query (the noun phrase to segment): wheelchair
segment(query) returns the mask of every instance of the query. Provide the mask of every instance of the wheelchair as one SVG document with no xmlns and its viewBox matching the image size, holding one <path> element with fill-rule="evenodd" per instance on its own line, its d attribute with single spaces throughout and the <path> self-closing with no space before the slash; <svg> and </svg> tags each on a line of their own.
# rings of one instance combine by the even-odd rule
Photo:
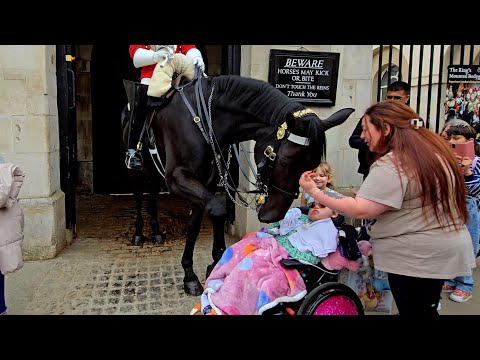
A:
<svg viewBox="0 0 480 360">
<path fill-rule="evenodd" d="M 261 315 L 350 315 L 365 316 L 364 308 L 360 299 L 355 292 L 348 286 L 337 281 L 340 270 L 330 270 L 324 267 L 321 262 L 314 264 L 293 258 L 286 258 L 279 261 L 286 268 L 298 271 L 304 282 L 306 290 L 306 295 L 301 299 L 295 302 L 281 302 L 269 309 L 262 312 Z M 340 230 L 340 240 L 347 238 L 356 241 L 359 234 L 358 230 L 354 226 L 343 223 L 334 225 Z M 191 314 L 201 313 L 200 304 L 197 304 L 192 311 Z M 351 254 L 350 249 L 344 249 L 345 254 Z M 357 246 L 356 251 L 360 254 Z"/>
<path fill-rule="evenodd" d="M 297 270 L 300 274 L 306 286 L 307 294 L 304 298 L 296 302 L 281 303 L 273 308 L 266 311 L 262 314 L 283 315 L 352 315 L 365 316 L 364 308 L 357 294 L 348 286 L 337 281 L 340 270 L 329 270 L 323 267 L 320 263 L 315 265 L 291 258 L 281 260 L 282 265 L 287 268 Z M 358 228 L 344 223 L 344 217 L 340 215 L 335 225 L 338 229 L 344 231 L 344 236 L 358 240 L 361 235 L 362 228 Z M 303 214 L 307 214 L 309 209 L 305 207 L 299 207 Z"/>
<path fill-rule="evenodd" d="M 339 270 L 327 270 L 321 264 L 317 265 L 309 264 L 293 258 L 289 258 L 281 260 L 282 265 L 287 268 L 298 270 L 306 285 L 307 295 L 297 302 L 290 302 L 280 303 L 271 309 L 265 311 L 262 315 L 352 315 L 365 316 L 363 305 L 357 295 L 351 288 L 344 284 L 337 282 Z"/>
</svg>

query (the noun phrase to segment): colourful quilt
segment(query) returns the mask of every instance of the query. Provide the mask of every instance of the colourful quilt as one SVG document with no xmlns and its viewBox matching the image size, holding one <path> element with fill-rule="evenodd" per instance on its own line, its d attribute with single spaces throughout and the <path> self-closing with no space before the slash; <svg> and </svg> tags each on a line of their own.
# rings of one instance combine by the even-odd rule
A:
<svg viewBox="0 0 480 360">
<path fill-rule="evenodd" d="M 251 232 L 246 235 L 238 242 L 226 249 L 223 255 L 206 281 L 205 290 L 201 297 L 201 312 L 206 314 L 214 310 L 216 314 L 231 315 L 258 315 L 282 302 L 294 302 L 303 298 L 306 294 L 305 285 L 298 271 L 285 268 L 280 264 L 280 260 L 289 256 L 286 250 L 277 242 L 272 235 L 261 239 L 256 237 L 256 232 Z"/>
</svg>

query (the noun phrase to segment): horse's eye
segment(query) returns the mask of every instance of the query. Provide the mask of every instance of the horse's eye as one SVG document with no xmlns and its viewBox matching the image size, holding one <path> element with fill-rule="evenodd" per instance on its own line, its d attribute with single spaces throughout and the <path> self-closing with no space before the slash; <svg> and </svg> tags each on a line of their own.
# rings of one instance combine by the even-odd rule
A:
<svg viewBox="0 0 480 360">
<path fill-rule="evenodd" d="M 279 159 L 280 164 L 283 166 L 288 166 L 288 161 L 287 161 L 284 159 Z"/>
</svg>

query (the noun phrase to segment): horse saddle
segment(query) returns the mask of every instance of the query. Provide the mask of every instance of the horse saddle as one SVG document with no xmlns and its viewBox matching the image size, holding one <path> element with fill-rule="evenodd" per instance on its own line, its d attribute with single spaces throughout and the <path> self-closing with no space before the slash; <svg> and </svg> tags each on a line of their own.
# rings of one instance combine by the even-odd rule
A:
<svg viewBox="0 0 480 360">
<path fill-rule="evenodd" d="M 123 79 L 123 83 L 127 97 L 127 99 L 128 103 L 132 106 L 135 102 L 136 93 L 138 92 L 138 88 L 141 86 L 147 86 L 145 85 L 134 81 Z"/>
</svg>

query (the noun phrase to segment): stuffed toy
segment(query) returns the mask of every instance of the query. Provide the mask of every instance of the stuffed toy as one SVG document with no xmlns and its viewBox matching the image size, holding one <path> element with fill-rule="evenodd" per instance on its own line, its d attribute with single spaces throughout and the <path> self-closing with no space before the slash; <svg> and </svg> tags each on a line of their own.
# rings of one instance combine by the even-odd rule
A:
<svg viewBox="0 0 480 360">
<path fill-rule="evenodd" d="M 357 244 L 361 253 L 368 258 L 368 257 L 372 255 L 372 246 L 370 242 L 366 240 L 361 240 L 357 242 Z"/>
<path fill-rule="evenodd" d="M 372 253 L 372 246 L 370 242 L 366 240 L 361 240 L 357 242 L 359 249 L 362 254 L 361 266 L 358 270 L 358 274 L 362 277 L 362 280 L 366 283 L 370 281 L 373 276 L 373 272 Z"/>
<path fill-rule="evenodd" d="M 365 311 L 371 311 L 375 309 L 378 305 L 381 294 L 373 289 L 370 284 L 367 284 L 366 288 L 359 294 L 359 297 L 361 302 L 364 307 Z"/>
<path fill-rule="evenodd" d="M 387 273 L 384 272 L 379 270 L 374 270 L 374 274 L 372 284 L 373 287 L 380 292 L 387 290 L 390 290 Z"/>
<path fill-rule="evenodd" d="M 379 270 L 374 269 L 373 259 L 372 252 L 372 246 L 370 242 L 365 240 L 360 240 L 358 244 L 360 251 L 367 256 L 368 260 L 368 264 L 371 269 L 373 269 L 373 273 L 370 271 L 366 271 L 365 273 L 367 277 L 371 277 L 372 286 L 378 291 L 381 292 L 390 289 L 387 273 Z"/>
</svg>

